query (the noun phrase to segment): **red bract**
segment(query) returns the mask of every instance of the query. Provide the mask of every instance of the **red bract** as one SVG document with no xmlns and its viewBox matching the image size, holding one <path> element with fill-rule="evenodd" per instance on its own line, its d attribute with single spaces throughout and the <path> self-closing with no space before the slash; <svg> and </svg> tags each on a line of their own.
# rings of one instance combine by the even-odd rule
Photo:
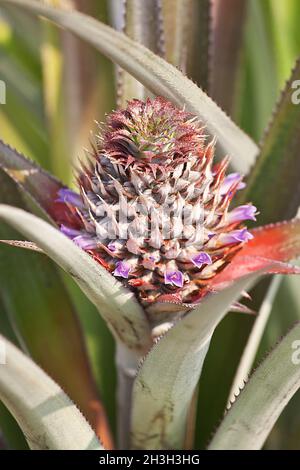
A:
<svg viewBox="0 0 300 470">
<path fill-rule="evenodd" d="M 212 285 L 213 289 L 218 289 L 222 288 L 241 277 L 252 272 L 258 271 L 264 268 L 268 267 L 268 272 L 272 273 L 291 274 L 300 274 L 300 268 L 285 263 L 299 256 L 300 248 L 300 219 L 295 219 L 288 222 L 283 222 L 275 224 L 271 224 L 264 227 L 257 228 L 251 231 L 254 237 L 248 244 L 244 245 L 242 249 L 234 256 L 231 262 L 219 275 L 214 278 Z"/>
</svg>

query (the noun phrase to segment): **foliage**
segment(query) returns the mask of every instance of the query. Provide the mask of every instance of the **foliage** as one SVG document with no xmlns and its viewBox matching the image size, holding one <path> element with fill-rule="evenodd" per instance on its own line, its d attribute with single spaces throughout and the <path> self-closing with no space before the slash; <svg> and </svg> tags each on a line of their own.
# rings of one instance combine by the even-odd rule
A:
<svg viewBox="0 0 300 470">
<path fill-rule="evenodd" d="M 253 287 L 264 273 L 299 274 L 299 267 L 287 263 L 300 255 L 300 223 L 296 217 L 300 199 L 298 179 L 299 157 L 299 105 L 292 104 L 293 82 L 300 79 L 299 54 L 299 0 L 227 0 L 225 10 L 223 0 L 154 0 L 60 1 L 0 0 L 0 78 L 6 84 L 6 104 L 0 105 L 0 216 L 1 220 L 0 273 L 0 339 L 9 358 L 8 365 L 0 365 L 0 429 L 8 448 L 26 448 L 22 433 L 30 448 L 73 449 L 129 448 L 156 449 L 205 448 L 218 423 L 219 427 L 208 448 L 214 449 L 263 448 L 298 448 L 300 421 L 292 418 L 299 404 L 299 365 L 292 359 L 299 333 L 298 322 L 278 345 L 274 345 L 299 317 L 300 302 L 297 276 Z M 98 141 L 89 132 L 97 132 L 95 121 L 101 121 L 117 106 L 126 107 L 127 99 L 161 96 L 201 120 L 210 139 L 216 138 L 216 158 L 230 155 L 232 170 L 246 176 L 247 189 L 239 192 L 238 202 L 249 209 L 249 200 L 260 210 L 254 225 L 272 224 L 251 230 L 254 239 L 243 245 L 224 269 L 208 283 L 199 302 L 192 304 L 174 298 L 161 299 L 148 308 L 123 279 L 113 276 L 89 249 L 87 253 L 57 229 L 76 207 L 58 196 L 76 187 L 73 167 L 88 168 Z M 257 368 L 241 392 L 251 370 L 272 346 L 272 351 Z M 226 405 L 238 390 L 239 395 L 222 420 Z M 251 288 L 252 299 L 246 306 L 239 302 Z M 174 129 L 167 139 L 177 141 Z M 259 310 L 258 319 L 250 311 Z"/>
</svg>

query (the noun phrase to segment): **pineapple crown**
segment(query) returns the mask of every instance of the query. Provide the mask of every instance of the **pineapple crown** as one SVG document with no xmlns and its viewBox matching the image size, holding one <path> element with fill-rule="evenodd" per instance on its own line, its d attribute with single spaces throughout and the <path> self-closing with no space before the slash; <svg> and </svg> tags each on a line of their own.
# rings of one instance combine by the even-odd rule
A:
<svg viewBox="0 0 300 470">
<path fill-rule="evenodd" d="M 191 304 L 199 301 L 206 291 L 212 278 L 227 265 L 235 254 L 252 236 L 244 225 L 244 220 L 255 220 L 256 208 L 249 203 L 229 210 L 230 203 L 236 192 L 245 186 L 240 175 L 236 173 L 225 175 L 229 162 L 228 158 L 214 165 L 215 140 L 208 142 L 204 126 L 201 122 L 185 110 L 177 108 L 163 98 L 159 97 L 153 100 L 131 100 L 126 109 L 111 112 L 101 130 L 89 161 L 81 167 L 77 178 L 80 194 L 67 189 L 61 189 L 58 199 L 66 203 L 70 211 L 70 222 L 61 225 L 61 231 L 94 257 L 106 269 L 133 289 L 141 302 L 146 306 L 158 301 L 171 301 Z"/>
</svg>

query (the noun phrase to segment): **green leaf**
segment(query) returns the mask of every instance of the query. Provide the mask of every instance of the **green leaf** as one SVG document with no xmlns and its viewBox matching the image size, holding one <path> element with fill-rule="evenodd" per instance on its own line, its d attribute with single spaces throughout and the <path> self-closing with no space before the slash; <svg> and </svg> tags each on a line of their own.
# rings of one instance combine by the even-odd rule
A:
<svg viewBox="0 0 300 470">
<path fill-rule="evenodd" d="M 226 415 L 208 449 L 215 450 L 219 449 L 232 450 L 255 450 L 261 448 L 281 413 L 300 386 L 299 348 L 300 324 L 298 323 L 275 348 L 260 366 L 256 370 Z"/>
<path fill-rule="evenodd" d="M 112 445 L 104 409 L 99 397 L 91 372 L 85 344 L 76 312 L 61 278 L 55 266 L 46 256 L 26 250 L 19 250 L 2 244 L 0 248 L 0 294 L 3 306 L 14 328 L 21 345 L 46 372 L 57 381 L 78 405 L 85 414 L 98 433 L 103 435 L 103 440 L 108 448 Z M 13 203 L 21 207 L 25 207 L 16 186 L 5 174 L 0 171 L 0 202 Z M 20 235 L 4 223 L 0 223 L 0 238 L 16 238 Z"/>
<path fill-rule="evenodd" d="M 201 371 L 202 365 L 206 352 L 202 355 L 201 350 L 207 341 L 207 337 L 201 335 L 207 333 L 206 321 L 208 324 L 209 338 L 231 305 L 237 300 L 242 291 L 247 289 L 247 273 L 254 282 L 263 273 L 277 272 L 300 273 L 299 268 L 288 265 L 281 262 L 294 258 L 299 252 L 299 236 L 300 220 L 263 227 L 252 232 L 258 236 L 251 241 L 233 258 L 232 262 L 215 279 L 212 285 L 217 289 L 218 279 L 221 285 L 225 284 L 225 280 L 229 281 L 236 280 L 238 284 L 233 284 L 232 290 L 223 290 L 219 293 L 205 298 L 193 312 L 186 315 L 183 320 L 178 322 L 152 350 L 147 357 L 138 377 L 139 390 L 137 394 L 136 417 L 134 432 L 137 446 L 142 449 L 145 435 L 150 439 L 150 446 L 159 446 L 168 445 L 168 448 L 179 447 L 183 438 L 182 433 L 185 423 L 187 408 Z M 143 406 L 148 410 L 148 415 L 144 415 L 143 423 L 139 423 L 138 416 Z M 190 379 L 183 374 L 189 374 L 189 364 L 192 371 Z M 187 322 L 189 330 L 185 331 L 184 327 Z M 226 270 L 231 270 L 231 274 L 226 274 Z M 151 399 L 154 404 L 151 409 Z"/>
<path fill-rule="evenodd" d="M 27 249 L 27 250 L 43 253 L 43 251 L 35 244 L 31 242 L 20 240 L 0 240 L 0 242 L 10 246 Z"/>
<path fill-rule="evenodd" d="M 6 23 L 7 20 L 8 26 L 12 25 L 17 28 L 13 35 L 13 41 L 6 40 L 8 35 L 1 35 L 4 40 L 5 46 L 9 47 L 11 51 L 16 58 L 18 62 L 22 63 L 22 64 L 28 72 L 37 78 L 41 78 L 39 66 L 39 57 L 40 53 L 39 46 L 36 40 L 36 36 L 40 38 L 40 23 L 29 15 L 23 15 L 16 9 L 8 5 L 1 7 L 3 10 L 3 16 Z M 28 35 L 28 31 L 32 31 L 32 35 Z"/>
<path fill-rule="evenodd" d="M 0 434 L 4 441 L 8 450 L 28 450 L 28 445 L 20 428 L 16 421 L 11 414 L 3 404 L 0 400 Z"/>
<path fill-rule="evenodd" d="M 0 112 L 1 138 L 14 143 L 20 149 L 42 164 L 44 168 L 49 168 L 49 156 L 47 142 L 47 136 L 45 131 L 41 126 L 43 117 L 40 114 L 36 116 L 33 111 L 34 105 L 33 101 L 23 103 L 21 99 L 13 93 L 9 80 L 7 80 L 7 95 L 6 100 L 9 105 L 1 106 Z M 1 79 L 5 79 L 4 78 L 0 69 Z M 27 110 L 31 108 L 31 113 Z M 14 73 L 18 73 L 17 69 Z"/>
<path fill-rule="evenodd" d="M 219 293 L 211 295 L 204 300 L 201 304 L 179 321 L 158 341 L 150 351 L 140 369 L 135 382 L 133 393 L 133 406 L 131 436 L 133 449 L 181 449 L 184 441 L 187 416 L 190 403 L 199 378 L 212 335 L 216 327 L 225 315 L 232 303 L 237 300 L 241 293 L 258 275 L 252 274 L 241 279 L 235 284 Z"/>
<path fill-rule="evenodd" d="M 289 276 L 283 278 L 274 303 L 273 302 L 271 315 L 258 351 L 256 357 L 254 366 L 257 367 L 262 360 L 266 357 L 266 351 L 270 351 L 278 341 L 291 327 L 296 322 L 300 320 L 299 277 Z M 276 423 L 263 448 L 270 449 L 286 449 L 288 450 L 299 449 L 299 428 L 300 424 L 299 419 L 298 412 L 300 404 L 300 393 L 296 394 L 285 409 Z"/>
<path fill-rule="evenodd" d="M 236 372 L 229 396 L 229 402 L 234 400 L 234 397 L 239 393 L 239 389 L 243 386 L 245 380 L 247 380 L 250 372 L 251 372 L 257 353 L 260 344 L 268 321 L 272 311 L 272 307 L 282 279 L 281 276 L 275 276 L 270 283 L 270 286 L 266 294 L 259 310 L 241 358 Z"/>
<path fill-rule="evenodd" d="M 96 306 L 117 339 L 125 344 L 131 349 L 141 352 L 148 349 L 150 342 L 150 329 L 143 310 L 136 300 L 135 296 L 94 260 L 59 231 L 38 217 L 19 209 L 10 206 L 0 205 L 0 217 L 28 238 L 34 241 L 51 258 L 72 277 L 86 295 Z"/>
<path fill-rule="evenodd" d="M 289 99 L 290 92 L 287 86 L 278 107 L 279 113 L 274 115 L 272 123 L 264 139 L 260 156 L 249 179 L 249 185 L 239 202 L 253 201 L 260 212 L 258 219 L 259 223 L 278 220 L 287 216 L 293 206 L 295 213 L 299 205 L 299 187 L 297 178 L 299 161 L 297 157 L 297 139 L 299 142 L 299 134 L 298 129 L 300 106 L 293 105 Z M 254 318 L 241 318 L 236 315 L 230 315 L 217 330 L 213 340 L 214 350 L 209 353 L 207 360 L 207 368 L 204 368 L 204 378 L 203 385 L 200 390 L 199 413 L 199 423 L 202 423 L 202 436 L 199 430 L 198 438 L 202 446 L 220 419 L 227 401 L 230 389 L 242 354 L 246 344 L 254 322 Z M 256 300 L 252 303 L 258 311 L 269 284 L 262 284 L 250 295 Z M 264 75 L 265 85 L 267 92 L 272 85 L 269 81 L 269 76 Z M 254 61 L 257 54 L 257 45 L 254 56 Z M 283 330 L 277 330 L 279 337 Z M 215 370 L 216 374 L 211 374 L 210 370 Z M 218 379 L 222 373 L 222 382 Z M 265 96 L 263 88 L 260 93 Z M 217 394 L 211 391 L 217 389 Z M 286 299 L 287 304 L 292 301 Z M 261 76 L 259 83 L 263 82 Z M 246 111 L 251 115 L 251 110 Z M 297 184 L 297 190 L 293 191 Z M 299 283 L 298 278 L 294 282 Z M 203 415 L 205 415 L 205 419 L 203 423 Z M 255 7 L 253 2 L 251 8 Z M 260 6 L 256 2 L 256 7 Z M 285 282 L 290 283 L 289 279 Z"/>
<path fill-rule="evenodd" d="M 4 143 L 0 139 L 0 167 L 16 184 L 19 187 L 34 200 L 34 201 L 44 212 L 55 220 L 55 212 L 52 211 L 55 207 L 54 201 L 58 198 L 57 193 L 63 186 L 56 178 L 44 170 L 35 163 L 26 158 L 21 154 Z"/>
<path fill-rule="evenodd" d="M 78 155 L 82 155 L 82 148 L 90 147 L 91 128 L 95 133 L 97 129 L 95 120 L 103 121 L 104 115 L 115 105 L 111 100 L 113 92 L 113 68 L 106 58 L 100 56 L 97 51 L 81 41 L 71 33 L 57 29 L 55 25 L 44 20 L 42 24 L 43 40 L 40 47 L 43 70 L 43 81 L 45 116 L 46 114 L 45 124 L 48 130 L 51 171 L 68 185 L 73 179 L 73 165 L 78 163 Z M 106 2 L 84 2 L 80 0 L 72 0 L 71 9 L 80 10 L 92 15 L 100 14 L 102 18 L 106 19 Z M 57 0 L 48 0 L 47 4 L 55 6 Z"/>
<path fill-rule="evenodd" d="M 77 12 L 71 12 L 48 7 L 36 1 L 1 0 L 1 2 L 17 5 L 24 8 L 28 11 L 44 16 L 89 42 L 115 62 L 130 73 L 151 91 L 168 99 L 180 107 L 185 106 L 187 110 L 196 115 L 206 124 L 208 132 L 211 136 L 217 136 L 220 149 L 222 154 L 229 154 L 232 158 L 232 165 L 241 172 L 247 172 L 257 152 L 257 146 L 244 132 L 240 130 L 220 108 L 200 89 L 173 66 L 154 54 L 146 48 L 120 33 L 90 17 Z"/>
<path fill-rule="evenodd" d="M 215 333 L 213 340 L 214 348 L 207 357 L 207 365 L 204 369 L 202 386 L 199 392 L 199 421 L 202 427 L 202 436 L 198 433 L 197 439 L 201 439 L 203 435 L 207 435 L 212 426 L 218 422 L 226 405 L 234 377 L 255 319 L 255 316 L 243 318 L 238 315 L 232 315 L 225 320 Z M 244 274 L 249 270 L 256 269 L 259 265 L 261 269 L 266 260 L 272 260 L 277 264 L 272 267 L 273 273 L 299 272 L 299 268 L 285 263 L 298 257 L 300 252 L 300 219 L 295 219 L 290 221 L 265 226 L 252 230 L 254 237 L 240 252 L 235 255 L 231 262 L 213 281 L 214 285 L 235 279 Z M 259 308 L 258 299 L 263 299 L 266 292 L 267 283 L 264 282 L 255 287 L 256 296 L 250 305 L 257 311 Z M 211 409 L 210 413 L 206 412 L 208 404 Z M 212 370 L 216 371 L 213 375 L 209 372 Z M 213 393 L 216 389 L 219 393 Z M 204 444 L 203 440 L 199 446 Z M 256 320 L 260 323 L 260 319 Z"/>
<path fill-rule="evenodd" d="M 290 75 L 290 71 L 299 53 L 299 35 L 298 20 L 300 3 L 296 0 L 285 2 L 250 0 L 248 7 L 248 12 L 245 47 L 243 51 L 239 89 L 239 98 L 243 117 L 236 122 L 256 139 L 260 139 L 278 95 L 279 89 Z M 256 317 L 236 315 L 232 313 L 227 316 L 216 330 L 203 370 L 199 395 L 199 415 L 196 448 L 204 448 L 223 415 L 232 381 L 241 356 Z M 268 350 L 297 318 L 299 310 L 294 296 L 286 290 L 280 294 L 280 300 L 276 297 L 273 312 L 265 332 L 265 339 L 260 348 L 259 357 L 264 357 Z M 297 417 L 299 402 L 298 393 L 292 402 L 280 418 L 281 428 L 275 427 L 272 441 L 269 442 L 269 448 L 296 448 L 299 444 L 299 427 Z M 249 305 L 259 312 L 261 299 L 258 303 L 255 298 L 263 299 L 266 291 L 265 280 L 250 293 L 253 300 Z M 292 283 L 294 287 L 294 294 L 299 290 L 299 277 L 289 276 L 282 280 L 286 287 Z M 272 198 L 276 196 L 276 191 L 273 186 L 267 197 Z M 259 205 L 261 213 L 258 217 L 258 223 L 264 216 L 261 210 L 263 206 Z M 276 18 L 273 17 L 276 9 Z M 280 72 L 278 78 L 277 68 Z M 261 291 L 259 296 L 257 290 Z"/>
<path fill-rule="evenodd" d="M 259 218 L 260 222 L 267 223 L 292 217 L 296 214 L 300 204 L 300 193 L 298 173 L 300 169 L 298 148 L 300 144 L 299 126 L 300 116 L 300 106 L 292 103 L 292 95 L 295 91 L 292 85 L 294 81 L 300 79 L 300 60 L 298 60 L 290 78 L 283 91 L 279 102 L 274 113 L 272 121 L 261 144 L 261 152 L 249 176 L 248 187 L 244 193 L 242 201 L 251 200 L 261 211 Z M 260 313 L 255 323 L 239 365 L 236 378 L 232 387 L 233 392 L 247 374 L 252 365 L 267 321 L 262 322 L 263 317 Z M 280 283 L 276 283 L 276 290 L 272 294 L 273 301 Z M 271 304 L 267 302 L 268 316 L 271 312 Z M 263 312 L 265 309 L 263 300 L 261 300 Z M 273 190 L 275 184 L 276 192 Z"/>
<path fill-rule="evenodd" d="M 273 2 L 269 0 L 269 11 L 267 11 L 271 24 L 272 42 L 273 47 L 276 54 L 276 65 L 280 84 L 284 84 L 286 78 L 290 75 L 290 71 L 292 66 L 299 54 L 299 46 L 300 32 L 298 26 L 298 21 L 300 10 L 300 5 L 298 0 L 291 0 L 287 3 L 277 2 Z"/>
<path fill-rule="evenodd" d="M 36 160 L 46 168 L 50 168 L 49 161 L 49 146 L 47 133 L 44 126 L 42 79 L 41 67 L 39 59 L 39 53 L 40 23 L 34 18 L 8 6 L 1 7 L 0 48 L 0 77 L 6 84 L 6 106 L 0 106 L 0 125 L 2 138 L 15 144 L 20 150 Z"/>
<path fill-rule="evenodd" d="M 59 386 L 30 359 L 2 336 L 0 336 L 1 345 L 5 352 L 4 361 L 1 366 L 0 383 L 0 398 L 14 416 L 21 428 L 31 449 L 36 450 L 88 450 L 104 450 L 93 431 L 81 413 Z"/>
<path fill-rule="evenodd" d="M 73 302 L 76 306 L 82 327 L 91 365 L 92 375 L 101 393 L 101 400 L 108 416 L 111 429 L 114 435 L 116 430 L 116 381 L 115 358 L 115 341 L 104 320 L 99 314 L 96 307 L 89 300 L 73 280 L 67 273 L 63 273 L 63 279 Z M 108 448 L 108 444 L 104 443 L 105 447 Z M 105 440 L 101 437 L 102 442 Z"/>
<path fill-rule="evenodd" d="M 279 2 L 268 2 L 270 11 L 266 14 L 271 24 L 269 29 L 272 34 L 271 41 L 271 48 L 253 79 L 257 80 L 256 90 L 263 88 L 254 98 L 259 107 L 256 104 L 255 121 L 265 108 L 268 115 L 268 108 L 262 100 L 272 91 L 274 78 L 278 75 L 281 88 L 291 73 L 291 68 L 299 55 L 299 31 L 297 18 L 299 17 L 300 5 L 297 0 L 292 0 L 286 4 Z M 262 143 L 266 142 L 270 149 L 262 149 L 268 159 L 270 168 L 273 161 L 273 150 L 277 156 L 282 153 L 282 161 L 278 174 L 275 178 L 276 192 L 271 187 L 270 181 L 266 181 L 266 194 L 272 191 L 272 204 L 263 197 L 260 188 L 259 205 L 264 220 L 276 220 L 286 213 L 281 200 L 283 196 L 288 205 L 297 205 L 297 201 L 282 194 L 282 186 L 288 187 L 292 195 L 294 191 L 289 182 L 281 181 L 282 169 L 286 175 L 289 165 L 298 165 L 295 149 L 291 149 L 291 142 L 297 140 L 297 117 L 295 116 L 294 122 L 287 117 L 286 123 L 281 116 L 275 116 L 283 100 L 283 94 L 277 106 L 269 128 Z M 270 320 L 267 326 L 264 337 L 259 349 L 258 358 L 262 357 L 270 347 L 283 333 L 292 322 L 299 318 L 299 282 L 297 278 L 289 277 L 283 280 L 283 285 L 278 294 L 274 303 Z M 275 449 L 279 448 L 294 449 L 298 447 L 299 424 L 296 417 L 299 404 L 299 399 L 297 394 L 276 425 L 268 443 L 269 448 Z M 271 51 L 276 54 L 277 75 L 270 66 Z M 256 177 L 257 182 L 261 189 L 262 179 L 257 172 Z M 266 160 L 261 166 L 261 170 L 269 171 Z M 276 120 L 281 129 L 272 128 Z M 254 60 L 258 56 L 255 44 L 256 50 L 252 52 Z M 263 211 L 264 207 L 270 212 L 270 216 L 266 212 L 266 219 Z M 290 131 L 294 133 L 290 141 L 288 135 Z M 286 166 L 282 164 L 285 158 L 289 162 Z M 296 183 L 296 179 L 292 176 L 291 180 L 292 184 Z M 286 147 L 290 147 L 290 156 L 286 151 Z M 257 20 L 253 26 L 257 32 Z M 251 110 L 247 109 L 247 116 L 251 115 Z M 290 163 L 294 154 L 295 163 Z M 251 192 L 255 194 L 255 188 L 253 187 Z M 283 135 L 282 151 L 280 149 Z M 252 43 L 256 41 L 252 35 Z M 286 106 L 284 114 L 289 110 Z M 286 305 L 290 305 L 287 312 Z M 279 211 L 277 215 L 277 203 Z M 299 112 L 295 108 L 294 112 Z"/>
<path fill-rule="evenodd" d="M 262 134 L 269 120 L 279 90 L 278 88 L 276 64 L 276 52 L 272 35 L 274 26 L 272 20 L 272 13 L 271 9 L 274 3 L 272 1 L 250 0 L 247 6 L 247 17 L 245 33 L 245 44 L 242 53 L 242 61 L 240 71 L 240 78 L 235 103 L 234 115 L 240 126 L 248 132 L 256 140 L 261 139 Z M 280 32 L 280 37 L 284 36 L 281 27 Z M 288 30 L 285 30 L 285 36 L 288 36 Z"/>
<path fill-rule="evenodd" d="M 23 450 L 29 449 L 24 437 L 17 423 L 4 405 L 0 402 L 0 436 L 2 433 L 2 436 L 8 449 Z M 18 342 L 8 318 L 6 314 L 5 309 L 0 297 L 0 334 L 4 335 L 7 338 L 16 345 L 18 345 Z"/>
<path fill-rule="evenodd" d="M 300 161 L 299 157 L 300 135 L 299 129 L 300 115 L 300 106 L 293 103 L 292 96 L 296 89 L 292 86 L 294 81 L 300 79 L 300 59 L 299 59 L 282 93 L 281 98 L 274 113 L 272 121 L 261 144 L 261 151 L 248 179 L 247 188 L 243 194 L 243 201 L 250 200 L 257 206 L 260 211 L 259 222 L 263 224 L 293 217 L 297 212 L 300 202 L 300 187 L 299 183 Z"/>
</svg>

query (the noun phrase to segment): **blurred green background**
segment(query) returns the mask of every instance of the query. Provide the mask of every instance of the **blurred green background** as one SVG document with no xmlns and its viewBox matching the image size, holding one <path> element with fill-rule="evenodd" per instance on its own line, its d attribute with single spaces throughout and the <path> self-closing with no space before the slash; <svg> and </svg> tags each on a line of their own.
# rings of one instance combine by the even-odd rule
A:
<svg viewBox="0 0 300 470">
<path fill-rule="evenodd" d="M 0 79 L 6 83 L 6 105 L 0 105 L 0 138 L 39 163 L 69 185 L 73 185 L 73 170 L 79 158 L 84 158 L 83 149 L 89 146 L 91 135 L 96 126 L 95 121 L 102 121 L 107 113 L 115 107 L 115 76 L 112 64 L 89 46 L 45 21 L 33 18 L 13 9 L 0 8 Z M 300 51 L 300 0 L 248 0 L 237 77 L 234 89 L 234 100 L 231 113 L 236 122 L 258 142 L 262 136 L 276 102 Z M 71 298 L 77 308 L 83 328 L 93 370 L 113 427 L 115 422 L 115 371 L 112 367 L 114 348 L 110 334 L 94 308 L 70 281 L 63 278 Z M 213 395 L 219 392 L 223 380 L 210 365 L 214 363 L 214 351 L 221 348 L 224 341 L 236 341 L 240 339 L 228 334 L 234 314 L 229 314 L 216 333 L 204 373 L 203 392 L 200 386 L 200 397 L 205 398 L 205 412 L 197 427 L 197 447 L 205 446 L 221 415 L 221 405 L 214 401 Z M 270 348 L 295 320 L 300 318 L 300 279 L 286 279 L 281 285 L 260 349 L 257 360 L 261 359 Z M 281 417 L 266 444 L 266 448 L 300 449 L 300 398 L 298 393 L 293 399 Z M 27 448 L 16 424 L 4 408 L 0 405 L 0 423 L 5 443 L 12 448 Z M 20 342 L 2 284 L 0 291 L 0 330 L 16 342 Z M 74 1 L 77 8 L 96 17 L 102 21 L 109 23 L 108 0 Z M 1 283 L 4 274 L 8 276 L 5 256 L 12 254 L 12 247 L 0 252 Z M 242 315 L 239 320 L 240 324 L 254 321 Z M 208 387 L 215 380 L 217 385 L 214 391 Z M 3 190 L 0 186 L 0 199 L 4 200 Z M 222 364 L 225 371 L 230 368 L 230 364 Z"/>
</svg>

